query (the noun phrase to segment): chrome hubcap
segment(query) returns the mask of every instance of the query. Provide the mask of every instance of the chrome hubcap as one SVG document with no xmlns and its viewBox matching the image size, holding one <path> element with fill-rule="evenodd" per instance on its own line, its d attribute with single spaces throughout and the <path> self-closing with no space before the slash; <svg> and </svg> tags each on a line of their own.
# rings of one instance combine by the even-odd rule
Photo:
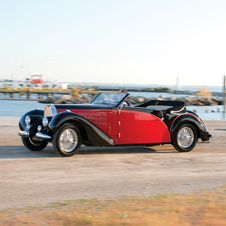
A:
<svg viewBox="0 0 226 226">
<path fill-rule="evenodd" d="M 193 130 L 189 127 L 183 127 L 179 132 L 177 137 L 179 146 L 183 148 L 189 148 L 193 143 L 194 139 L 194 135 Z"/>
<path fill-rule="evenodd" d="M 78 141 L 78 137 L 76 132 L 72 129 L 67 129 L 64 131 L 63 132 L 60 137 L 60 146 L 62 150 L 66 152 L 70 152 L 72 151 L 76 148 Z"/>
</svg>

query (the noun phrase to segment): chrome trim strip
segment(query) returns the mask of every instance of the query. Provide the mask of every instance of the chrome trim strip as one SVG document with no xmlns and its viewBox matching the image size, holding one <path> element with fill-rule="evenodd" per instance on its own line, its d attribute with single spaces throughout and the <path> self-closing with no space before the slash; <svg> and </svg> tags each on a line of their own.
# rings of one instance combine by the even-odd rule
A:
<svg viewBox="0 0 226 226">
<path fill-rule="evenodd" d="M 35 136 L 36 136 L 37 139 L 47 140 L 52 138 L 52 137 L 43 133 L 39 132 L 37 132 Z"/>
<path fill-rule="evenodd" d="M 120 112 L 123 106 L 123 104 L 119 105 L 118 111 L 120 115 Z"/>
<path fill-rule="evenodd" d="M 21 131 L 17 134 L 19 135 L 26 138 L 29 137 L 29 132 L 27 131 Z"/>
<path fill-rule="evenodd" d="M 185 108 L 185 105 L 183 108 L 177 111 L 170 111 L 170 113 L 174 114 L 182 112 Z"/>
</svg>

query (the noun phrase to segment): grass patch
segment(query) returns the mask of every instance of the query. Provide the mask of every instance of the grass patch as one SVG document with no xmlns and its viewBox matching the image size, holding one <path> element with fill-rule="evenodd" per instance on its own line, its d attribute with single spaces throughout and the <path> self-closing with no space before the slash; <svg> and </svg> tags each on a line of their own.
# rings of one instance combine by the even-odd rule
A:
<svg viewBox="0 0 226 226">
<path fill-rule="evenodd" d="M 163 194 L 156 196 L 147 197 L 127 196 L 116 198 L 68 200 L 64 202 L 58 202 L 44 207 L 32 206 L 24 208 L 17 208 L 0 211 L 0 225 L 6 226 L 29 225 L 33 226 L 44 225 L 50 225 L 54 226 L 63 225 L 68 226 L 72 225 L 109 226 L 119 225 L 126 226 L 161 225 L 181 225 L 185 226 L 189 225 L 208 226 L 217 226 L 226 225 L 226 186 L 222 186 L 211 190 L 198 192 L 190 194 L 177 195 L 173 194 Z"/>
</svg>

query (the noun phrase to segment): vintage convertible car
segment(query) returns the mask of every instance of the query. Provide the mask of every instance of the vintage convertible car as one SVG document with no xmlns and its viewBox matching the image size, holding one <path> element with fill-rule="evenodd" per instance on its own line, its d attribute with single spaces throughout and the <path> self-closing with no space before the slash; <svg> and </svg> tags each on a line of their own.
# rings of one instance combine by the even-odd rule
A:
<svg viewBox="0 0 226 226">
<path fill-rule="evenodd" d="M 160 144 L 171 144 L 180 152 L 187 152 L 192 150 L 195 146 L 199 138 L 203 141 L 208 141 L 212 136 L 199 116 L 193 112 L 186 110 L 184 102 L 176 101 L 165 101 L 151 100 L 143 104 L 136 106 L 127 106 L 126 101 L 129 93 L 99 93 L 90 104 L 63 104 L 47 105 L 44 111 L 37 109 L 28 112 L 22 116 L 19 122 L 19 126 L 20 130 L 19 134 L 25 147 L 33 151 L 40 151 L 46 147 L 48 142 L 52 142 L 55 152 L 62 156 L 72 156 L 78 152 L 82 144 L 88 146 L 114 146 L 137 145 L 143 145 L 148 146 Z"/>
</svg>

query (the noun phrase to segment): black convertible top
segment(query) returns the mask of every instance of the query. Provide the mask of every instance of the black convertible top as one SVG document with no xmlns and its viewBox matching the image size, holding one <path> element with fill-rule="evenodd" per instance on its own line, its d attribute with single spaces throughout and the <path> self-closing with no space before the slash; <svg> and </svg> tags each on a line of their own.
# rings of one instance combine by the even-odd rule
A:
<svg viewBox="0 0 226 226">
<path fill-rule="evenodd" d="M 167 112 L 172 110 L 177 111 L 181 110 L 185 105 L 185 103 L 181 101 L 174 101 L 158 100 L 151 100 L 147 102 L 140 105 L 135 106 L 138 107 L 142 107 L 152 109 L 167 111 Z M 184 109 L 185 111 L 185 108 Z"/>
</svg>

